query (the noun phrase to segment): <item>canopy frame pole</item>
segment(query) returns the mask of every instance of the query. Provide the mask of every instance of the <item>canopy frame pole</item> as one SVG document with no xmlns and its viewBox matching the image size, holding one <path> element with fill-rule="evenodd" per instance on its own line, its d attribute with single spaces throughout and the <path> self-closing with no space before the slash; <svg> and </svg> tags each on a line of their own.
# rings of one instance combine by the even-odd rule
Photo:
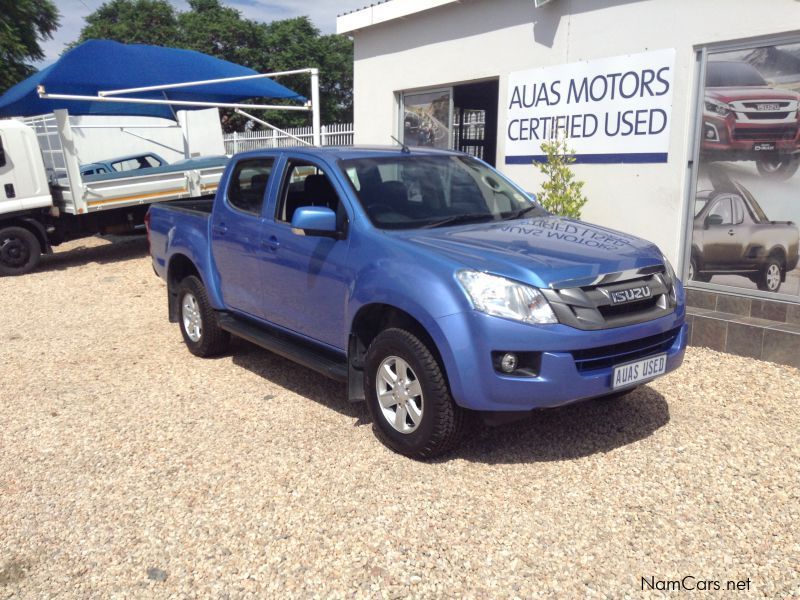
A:
<svg viewBox="0 0 800 600">
<path fill-rule="evenodd" d="M 314 145 L 304 140 L 299 137 L 294 135 L 271 124 L 248 113 L 243 110 L 236 108 L 235 112 L 244 116 L 249 119 L 262 125 L 272 130 L 280 133 L 296 140 L 300 142 L 305 145 L 310 146 Z"/>
<path fill-rule="evenodd" d="M 103 97 L 124 94 L 189 87 L 255 79 L 260 78 L 275 77 L 306 73 L 312 73 L 318 69 L 306 68 L 296 70 L 284 71 L 269 73 L 204 80 L 149 86 L 144 87 L 99 91 L 98 94 Z"/>
<path fill-rule="evenodd" d="M 312 123 L 313 145 L 318 147 L 321 146 L 320 104 L 319 95 L 319 70 L 315 68 L 310 69 L 311 79 L 311 95 L 312 117 Z"/>
<path fill-rule="evenodd" d="M 93 102 L 106 102 L 163 105 L 193 106 L 213 108 L 217 107 L 230 108 L 242 108 L 272 110 L 284 110 L 308 112 L 312 110 L 310 106 L 272 105 L 250 104 L 176 100 L 164 100 L 140 98 L 131 98 L 109 97 L 63 94 L 48 94 L 41 85 L 38 96 L 43 99 L 62 100 L 71 100 Z"/>
</svg>

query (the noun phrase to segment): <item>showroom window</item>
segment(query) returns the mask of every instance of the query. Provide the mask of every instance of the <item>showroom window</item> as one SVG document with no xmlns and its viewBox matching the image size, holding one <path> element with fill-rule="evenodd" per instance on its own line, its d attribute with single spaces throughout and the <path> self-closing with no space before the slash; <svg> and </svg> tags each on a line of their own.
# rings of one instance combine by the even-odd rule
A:
<svg viewBox="0 0 800 600">
<path fill-rule="evenodd" d="M 434 90 L 408 91 L 401 94 L 400 118 L 399 129 L 402 141 L 409 146 L 422 146 L 457 150 L 479 158 L 492 165 L 496 165 L 499 78 L 462 84 Z"/>
<path fill-rule="evenodd" d="M 798 265 L 798 249 L 800 210 L 800 37 L 793 36 L 743 43 L 706 46 L 698 52 L 699 78 L 693 166 L 689 203 L 693 208 L 687 230 L 685 266 L 690 285 L 775 299 L 800 301 L 800 269 Z"/>
</svg>

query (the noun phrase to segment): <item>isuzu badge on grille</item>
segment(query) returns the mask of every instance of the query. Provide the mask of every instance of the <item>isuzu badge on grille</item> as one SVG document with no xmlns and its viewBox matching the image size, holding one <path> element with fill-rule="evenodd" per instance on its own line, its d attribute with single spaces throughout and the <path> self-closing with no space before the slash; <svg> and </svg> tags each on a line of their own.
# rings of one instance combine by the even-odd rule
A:
<svg viewBox="0 0 800 600">
<path fill-rule="evenodd" d="M 652 294 L 650 287 L 645 285 L 639 287 L 615 291 L 611 292 L 610 297 L 613 305 L 650 298 Z"/>
</svg>

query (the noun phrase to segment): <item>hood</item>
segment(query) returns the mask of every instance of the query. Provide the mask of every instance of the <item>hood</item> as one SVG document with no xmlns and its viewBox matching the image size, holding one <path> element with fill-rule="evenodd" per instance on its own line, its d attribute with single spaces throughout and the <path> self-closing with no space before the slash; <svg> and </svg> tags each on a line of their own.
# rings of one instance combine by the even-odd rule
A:
<svg viewBox="0 0 800 600">
<path fill-rule="evenodd" d="M 468 268 L 492 273 L 540 287 L 546 287 L 554 283 L 662 264 L 662 254 L 654 244 L 626 234 L 571 219 L 554 216 L 420 230 L 395 232 L 410 243 L 428 248 Z"/>
<path fill-rule="evenodd" d="M 767 101 L 772 100 L 797 100 L 800 96 L 795 92 L 763 86 L 753 86 L 751 87 L 728 87 L 706 88 L 705 93 L 706 97 L 722 102 L 728 103 L 734 101 L 761 100 Z"/>
</svg>

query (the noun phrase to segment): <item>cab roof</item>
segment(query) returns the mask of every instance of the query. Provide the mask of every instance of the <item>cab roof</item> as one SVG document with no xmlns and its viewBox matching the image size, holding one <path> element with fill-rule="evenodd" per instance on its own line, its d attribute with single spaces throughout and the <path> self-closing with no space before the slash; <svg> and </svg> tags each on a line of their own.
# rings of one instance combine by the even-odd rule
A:
<svg viewBox="0 0 800 600">
<path fill-rule="evenodd" d="M 404 153 L 400 146 L 366 146 L 349 146 L 345 147 L 331 146 L 318 147 L 314 146 L 303 146 L 267 149 L 258 149 L 239 154 L 239 156 L 272 156 L 286 153 L 311 155 L 336 160 L 372 158 L 381 158 L 395 156 L 459 156 L 464 154 L 456 151 L 424 147 L 409 147 L 409 154 Z"/>
</svg>

